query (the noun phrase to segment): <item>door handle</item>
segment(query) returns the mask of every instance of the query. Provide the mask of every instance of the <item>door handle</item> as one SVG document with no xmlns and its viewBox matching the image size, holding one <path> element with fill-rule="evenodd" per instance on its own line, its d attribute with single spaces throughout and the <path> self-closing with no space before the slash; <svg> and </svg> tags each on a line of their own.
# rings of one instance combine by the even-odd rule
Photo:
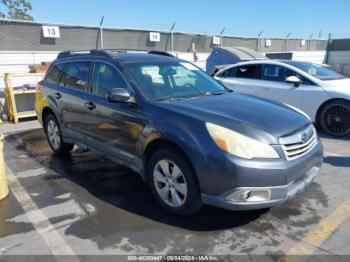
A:
<svg viewBox="0 0 350 262">
<path fill-rule="evenodd" d="M 58 92 L 56 92 L 55 95 L 56 99 L 59 99 L 63 96 Z"/>
<path fill-rule="evenodd" d="M 86 102 L 85 105 L 85 107 L 89 109 L 90 110 L 94 110 L 96 107 L 96 105 L 92 102 Z"/>
</svg>

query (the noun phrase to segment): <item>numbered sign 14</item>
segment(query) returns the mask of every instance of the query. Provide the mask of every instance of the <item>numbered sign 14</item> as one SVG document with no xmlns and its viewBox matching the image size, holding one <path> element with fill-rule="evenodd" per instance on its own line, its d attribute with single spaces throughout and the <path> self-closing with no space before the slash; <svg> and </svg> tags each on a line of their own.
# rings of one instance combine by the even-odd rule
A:
<svg viewBox="0 0 350 262">
<path fill-rule="evenodd" d="M 151 42 L 160 42 L 160 33 L 158 32 L 150 32 L 149 38 Z"/>
<path fill-rule="evenodd" d="M 59 27 L 57 26 L 42 26 L 43 34 L 44 37 L 49 38 L 60 38 L 60 34 Z"/>
</svg>

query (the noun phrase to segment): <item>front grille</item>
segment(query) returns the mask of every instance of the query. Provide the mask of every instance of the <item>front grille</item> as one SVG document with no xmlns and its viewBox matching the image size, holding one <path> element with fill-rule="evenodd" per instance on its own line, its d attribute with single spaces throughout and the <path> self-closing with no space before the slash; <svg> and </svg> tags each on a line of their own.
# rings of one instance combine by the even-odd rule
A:
<svg viewBox="0 0 350 262">
<path fill-rule="evenodd" d="M 287 159 L 288 160 L 294 160 L 299 158 L 311 151 L 317 144 L 317 135 L 316 131 L 313 126 L 311 126 L 306 129 L 290 137 L 280 139 L 283 141 L 287 141 L 286 142 L 290 141 L 290 143 L 281 143 L 284 152 Z M 307 139 L 304 138 L 305 141 L 303 141 L 303 136 L 309 137 Z"/>
</svg>

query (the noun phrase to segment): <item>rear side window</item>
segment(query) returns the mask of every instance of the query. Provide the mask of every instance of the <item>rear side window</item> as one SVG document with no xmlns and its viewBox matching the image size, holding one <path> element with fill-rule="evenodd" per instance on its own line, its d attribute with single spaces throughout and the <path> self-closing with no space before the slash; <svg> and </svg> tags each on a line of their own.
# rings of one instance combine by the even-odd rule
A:
<svg viewBox="0 0 350 262">
<path fill-rule="evenodd" d="M 245 65 L 247 66 L 242 66 L 238 67 L 236 73 L 236 77 L 252 79 L 260 79 L 261 67 L 261 65 Z"/>
<path fill-rule="evenodd" d="M 87 61 L 80 61 L 78 62 L 68 62 L 61 78 L 60 84 L 64 85 L 64 86 L 85 91 L 87 91 L 88 87 L 88 83 L 89 73 L 91 63 Z"/>
<path fill-rule="evenodd" d="M 276 65 L 264 65 L 263 69 L 262 78 L 263 80 L 274 81 L 285 81 L 286 77 L 286 69 L 280 66 Z"/>
<path fill-rule="evenodd" d="M 218 77 L 224 77 L 222 78 L 229 77 L 236 77 L 236 68 L 230 68 L 226 70 L 219 74 Z"/>
<path fill-rule="evenodd" d="M 51 66 L 47 74 L 46 79 L 48 82 L 52 83 L 57 84 L 60 78 L 63 68 L 63 64 L 55 64 Z"/>
<path fill-rule="evenodd" d="M 92 80 L 92 93 L 99 96 L 106 97 L 108 91 L 109 91 L 114 88 L 122 88 L 127 89 L 127 85 L 126 83 L 118 71 L 112 66 L 104 63 L 98 62 L 96 62 L 95 65 Z"/>
</svg>

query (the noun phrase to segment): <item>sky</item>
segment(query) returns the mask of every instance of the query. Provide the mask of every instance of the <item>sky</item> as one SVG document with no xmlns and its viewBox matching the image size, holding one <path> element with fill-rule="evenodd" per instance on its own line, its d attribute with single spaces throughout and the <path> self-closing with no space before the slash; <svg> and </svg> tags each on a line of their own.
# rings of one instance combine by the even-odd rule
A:
<svg viewBox="0 0 350 262">
<path fill-rule="evenodd" d="M 314 38 L 318 38 L 321 30 L 321 37 L 326 38 L 330 32 L 334 38 L 350 37 L 350 0 L 215 0 L 177 0 L 173 1 L 161 0 L 94 0 L 28 0 L 33 4 L 33 9 L 30 13 L 37 22 L 49 22 L 91 25 L 98 25 L 102 16 L 104 16 L 104 26 L 108 27 L 164 30 L 168 31 L 173 23 L 176 23 L 174 30 L 183 32 L 204 33 L 211 35 L 218 34 L 225 27 L 224 35 L 250 37 L 256 36 L 263 30 L 262 37 L 284 37 L 291 32 L 291 37 L 309 38 L 312 33 Z"/>
</svg>

